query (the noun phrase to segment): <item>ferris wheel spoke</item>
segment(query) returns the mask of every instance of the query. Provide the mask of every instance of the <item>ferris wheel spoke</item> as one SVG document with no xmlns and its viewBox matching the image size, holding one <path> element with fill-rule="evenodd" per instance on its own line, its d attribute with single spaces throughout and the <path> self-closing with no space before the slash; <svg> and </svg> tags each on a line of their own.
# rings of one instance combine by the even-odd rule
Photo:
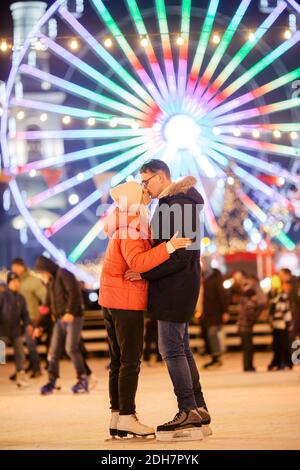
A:
<svg viewBox="0 0 300 470">
<path fill-rule="evenodd" d="M 218 93 L 223 84 L 230 78 L 233 73 L 242 62 L 254 48 L 286 8 L 286 2 L 280 2 L 276 8 L 270 14 L 257 29 L 254 34 L 254 38 L 250 39 L 244 44 L 230 61 L 213 83 L 209 87 L 202 98 L 202 102 L 207 102 L 212 99 L 212 97 Z"/>
<path fill-rule="evenodd" d="M 237 190 L 237 194 L 248 210 L 260 223 L 263 230 L 268 234 L 269 234 L 265 226 L 268 219 L 267 215 L 263 212 L 257 204 L 240 188 Z M 272 238 L 275 238 L 285 247 L 290 250 L 294 250 L 296 246 L 292 240 L 281 230 L 278 230 L 278 233 Z"/>
<path fill-rule="evenodd" d="M 102 193 L 101 191 L 97 189 L 91 194 L 80 202 L 74 207 L 57 220 L 49 227 L 45 231 L 44 233 L 47 238 L 49 238 L 56 234 L 56 233 L 67 225 L 95 203 L 101 199 Z"/>
<path fill-rule="evenodd" d="M 162 96 L 158 91 L 155 84 L 144 68 L 118 26 L 112 17 L 102 1 L 103 0 L 91 0 L 97 12 L 104 22 L 107 27 L 113 35 L 115 40 L 119 45 L 130 64 L 137 75 L 144 84 L 146 88 L 151 95 L 156 101 L 160 106 L 163 103 Z"/>
<path fill-rule="evenodd" d="M 85 109 L 54 104 L 48 102 L 44 102 L 30 99 L 20 98 L 12 98 L 10 103 L 10 107 L 21 107 L 29 109 L 34 109 L 44 111 L 48 111 L 53 113 L 71 116 L 80 119 L 85 119 L 93 117 L 99 121 L 108 122 L 115 115 L 110 115 L 93 111 L 90 111 Z"/>
<path fill-rule="evenodd" d="M 270 82 L 242 95 L 219 106 L 211 111 L 209 111 L 210 107 L 210 103 L 206 106 L 207 118 L 210 119 L 220 115 L 224 114 L 232 110 L 244 105 L 273 91 L 289 83 L 297 80 L 300 76 L 300 67 Z"/>
<path fill-rule="evenodd" d="M 243 111 L 239 112 L 226 114 L 216 118 L 212 120 L 213 125 L 217 125 L 224 124 L 228 122 L 234 122 L 238 123 L 240 121 L 245 120 L 264 115 L 269 115 L 274 113 L 283 111 L 294 108 L 300 106 L 300 98 L 292 98 L 292 99 L 266 105 L 254 108 L 247 109 Z"/>
<path fill-rule="evenodd" d="M 258 190 L 264 194 L 268 197 L 279 201 L 286 206 L 290 206 L 289 200 L 259 179 L 253 175 L 250 174 L 238 165 L 232 165 L 231 169 L 236 175 L 239 178 L 248 186 L 253 189 Z M 210 157 L 217 162 L 226 168 L 230 167 L 229 166 L 229 159 L 223 156 L 218 152 L 212 149 L 208 149 L 207 152 Z"/>
<path fill-rule="evenodd" d="M 73 262 L 77 261 L 93 242 L 103 228 L 103 223 L 100 219 L 90 231 L 79 243 L 68 256 L 68 259 Z M 133 162 L 120 171 L 119 173 L 112 178 L 111 182 L 111 186 L 114 186 L 120 183 L 140 167 L 146 160 L 150 158 L 157 153 L 159 149 L 156 151 L 147 151 Z"/>
<path fill-rule="evenodd" d="M 215 178 L 220 175 L 220 171 L 221 172 L 220 168 L 213 164 L 213 163 L 204 153 L 199 156 L 195 157 L 195 159 L 202 175 L 208 178 Z"/>
<path fill-rule="evenodd" d="M 234 146 L 247 149 L 251 148 L 258 150 L 263 150 L 267 152 L 280 155 L 286 157 L 294 157 L 296 158 L 300 156 L 300 150 L 299 148 L 283 145 L 270 143 L 256 140 L 252 139 L 241 138 L 233 136 L 220 135 L 214 138 L 219 142 L 224 143 L 230 146 Z"/>
<path fill-rule="evenodd" d="M 107 217 L 111 214 L 115 207 L 112 203 L 106 212 L 105 216 L 100 218 L 96 223 L 85 236 L 72 251 L 68 256 L 68 260 L 72 263 L 76 263 L 82 255 L 89 247 L 95 240 L 100 234 L 103 230 L 107 220 Z"/>
<path fill-rule="evenodd" d="M 207 196 L 204 186 L 202 183 L 201 177 L 199 173 L 200 170 L 199 161 L 197 166 L 194 160 L 191 155 L 188 155 L 187 161 L 187 165 L 190 169 L 192 175 L 198 175 L 197 188 L 201 194 L 204 200 L 204 211 L 207 231 L 212 235 L 216 234 L 218 229 L 218 225 L 212 208 L 208 197 Z"/>
<path fill-rule="evenodd" d="M 167 17 L 165 2 L 164 0 L 155 0 L 156 9 L 156 13 L 160 34 L 166 74 L 169 90 L 172 100 L 176 101 L 176 93 L 177 88 L 176 83 L 176 79 L 172 54 L 168 24 Z M 174 107 L 176 112 L 176 102 Z"/>
<path fill-rule="evenodd" d="M 242 125 L 238 125 L 238 128 L 242 134 L 251 134 L 254 130 L 258 130 L 260 134 L 261 133 L 266 134 L 273 132 L 275 130 L 288 133 L 300 131 L 300 124 L 296 123 L 286 123 L 270 124 L 257 123 L 253 124 L 249 124 L 241 126 Z M 237 128 L 237 124 L 231 125 L 218 126 L 219 130 L 220 130 L 221 134 L 232 134 Z"/>
<path fill-rule="evenodd" d="M 213 109 L 221 103 L 228 99 L 228 98 L 246 84 L 257 75 L 264 70 L 275 61 L 279 58 L 286 52 L 299 42 L 300 38 L 300 30 L 295 35 L 290 38 L 264 57 L 238 78 L 231 84 L 226 88 L 215 96 L 211 101 L 211 103 L 208 109 Z"/>
<path fill-rule="evenodd" d="M 300 123 L 278 123 L 270 124 L 263 123 L 259 124 L 251 124 L 253 125 L 248 124 L 242 127 L 240 127 L 241 131 L 250 132 L 255 128 L 259 128 L 263 131 L 269 132 L 271 131 L 278 130 L 284 132 L 296 132 L 300 131 Z M 229 126 L 223 126 L 226 127 L 231 127 Z"/>
<path fill-rule="evenodd" d="M 10 188 L 14 196 L 17 206 L 19 210 L 24 216 L 28 224 L 30 223 L 30 228 L 32 232 L 36 238 L 40 243 L 54 258 L 58 262 L 69 270 L 77 276 L 84 280 L 88 283 L 93 284 L 95 280 L 89 274 L 81 271 L 73 264 L 67 260 L 64 254 L 44 236 L 32 215 L 25 205 L 19 191 L 15 179 L 10 184 Z"/>
<path fill-rule="evenodd" d="M 136 93 L 152 108 L 156 106 L 155 102 L 151 94 L 144 89 L 132 76 L 112 55 L 108 53 L 106 49 L 77 21 L 73 15 L 68 12 L 66 8 L 60 7 L 59 13 L 63 19 L 82 39 L 85 42 L 90 46 L 92 51 L 103 61 L 105 61 L 124 83 L 132 89 Z"/>
<path fill-rule="evenodd" d="M 198 101 L 204 93 L 212 77 L 232 40 L 246 12 L 249 5 L 252 0 L 242 0 L 239 6 L 231 20 L 225 32 L 222 37 L 220 42 L 216 49 L 195 90 L 195 96 L 197 97 Z"/>
<path fill-rule="evenodd" d="M 179 49 L 179 56 L 177 78 L 177 83 L 178 93 L 181 99 L 184 97 L 187 81 L 188 56 L 189 48 L 190 27 L 191 15 L 191 0 L 182 0 L 181 17 L 181 24 L 180 31 L 183 42 Z"/>
<path fill-rule="evenodd" d="M 211 33 L 219 4 L 219 0 L 210 0 L 209 6 L 207 12 L 204 22 L 201 34 L 199 39 L 190 74 L 187 86 L 187 92 L 190 96 L 193 94 L 199 75 L 205 54 L 208 44 Z"/>
<path fill-rule="evenodd" d="M 112 80 L 107 77 L 70 52 L 66 49 L 56 43 L 49 38 L 41 34 L 39 37 L 42 43 L 46 45 L 48 49 L 52 50 L 56 55 L 67 63 L 73 66 L 78 70 L 98 84 L 100 84 L 112 93 L 116 95 L 123 100 L 128 102 L 145 113 L 151 109 L 150 107 L 131 93 L 128 92 Z"/>
<path fill-rule="evenodd" d="M 157 59 L 155 51 L 152 44 L 151 39 L 148 34 L 144 21 L 137 4 L 135 0 L 126 0 L 127 6 L 132 19 L 138 33 L 141 37 L 145 36 L 147 39 L 147 45 L 143 48 L 147 57 L 149 64 L 156 82 L 161 94 L 166 101 L 168 98 L 168 90 L 165 78 L 162 72 L 161 67 Z"/>
<path fill-rule="evenodd" d="M 97 140 L 97 139 L 120 138 L 144 136 L 146 137 L 151 135 L 150 134 L 149 130 L 145 129 L 78 129 L 66 130 L 54 131 L 21 131 L 16 133 L 16 138 L 19 139 L 36 140 L 64 138 L 65 139 L 87 139 L 91 138 Z"/>
<path fill-rule="evenodd" d="M 260 159 L 240 150 L 231 147 L 214 141 L 208 141 L 207 139 L 206 144 L 207 148 L 219 151 L 222 156 L 227 155 L 231 159 L 236 160 L 240 162 L 247 167 L 256 169 L 272 176 L 278 174 L 278 166 Z M 291 174 L 285 169 L 281 168 L 279 173 L 288 181 L 290 181 L 298 185 L 300 181 L 300 176 L 296 176 Z"/>
<path fill-rule="evenodd" d="M 84 99 L 105 107 L 139 119 L 143 121 L 148 119 L 146 114 L 144 113 L 121 103 L 98 93 L 93 92 L 89 89 L 73 83 L 59 77 L 43 71 L 26 64 L 21 64 L 20 69 L 21 73 L 35 78 L 42 81 L 46 81 L 69 93 L 80 97 Z"/>
<path fill-rule="evenodd" d="M 154 149 L 145 151 L 142 155 L 124 168 L 117 174 L 112 177 L 111 184 L 112 187 L 117 185 L 141 167 L 144 162 L 154 157 L 158 158 L 159 155 L 164 146 L 164 144 L 160 144 L 162 145 L 158 146 Z"/>
<path fill-rule="evenodd" d="M 32 170 L 40 170 L 46 168 L 50 168 L 54 166 L 59 165 L 71 163 L 85 159 L 93 157 L 98 157 L 101 155 L 105 155 L 139 145 L 146 143 L 144 137 L 138 137 L 136 138 L 130 139 L 114 142 L 107 144 L 88 148 L 68 153 L 55 157 L 49 158 L 45 160 L 40 160 L 28 163 L 22 166 L 17 168 L 17 175 L 28 173 Z"/>
<path fill-rule="evenodd" d="M 105 171 L 107 171 L 117 166 L 121 165 L 125 162 L 139 155 L 149 147 L 146 145 L 141 145 L 137 147 L 119 155 L 90 169 L 80 173 L 80 178 L 78 178 L 78 175 L 70 178 L 32 197 L 27 200 L 27 207 L 31 207 L 35 206 L 52 197 L 87 181 L 91 179 L 95 176 Z"/>
</svg>

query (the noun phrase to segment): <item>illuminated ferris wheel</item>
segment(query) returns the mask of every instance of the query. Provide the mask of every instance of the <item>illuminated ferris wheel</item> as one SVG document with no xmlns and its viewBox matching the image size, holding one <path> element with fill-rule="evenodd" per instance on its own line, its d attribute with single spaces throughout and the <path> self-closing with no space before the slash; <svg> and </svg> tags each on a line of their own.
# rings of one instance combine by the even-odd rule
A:
<svg viewBox="0 0 300 470">
<path fill-rule="evenodd" d="M 300 67 L 287 70 L 283 64 L 285 55 L 299 50 L 300 32 L 276 30 L 277 45 L 267 46 L 269 35 L 274 39 L 274 29 L 289 7 L 300 15 L 300 8 L 294 0 L 280 2 L 256 28 L 246 28 L 248 10 L 252 0 L 242 0 L 229 19 L 220 13 L 221 1 L 209 0 L 206 10 L 197 8 L 191 0 L 183 0 L 177 7 L 164 0 L 152 0 L 150 9 L 142 10 L 137 0 L 124 0 L 119 19 L 110 10 L 110 4 L 99 0 L 89 1 L 95 12 L 94 21 L 89 25 L 84 16 L 78 18 L 67 9 L 65 0 L 57 0 L 48 9 L 28 36 L 22 49 L 15 58 L 8 82 L 1 126 L 1 141 L 4 166 L 15 175 L 10 187 L 19 210 L 36 237 L 51 256 L 87 281 L 92 280 L 77 264 L 89 256 L 89 251 L 103 227 L 103 218 L 96 216 L 97 205 L 109 188 L 135 176 L 143 163 L 150 158 L 161 158 L 171 166 L 173 179 L 189 174 L 197 176 L 199 190 L 205 198 L 205 224 L 207 233 L 213 237 L 218 228 L 217 219 L 224 194 L 224 186 L 229 170 L 241 183 L 239 196 L 247 208 L 254 225 L 289 248 L 294 246 L 286 234 L 294 209 L 285 189 L 299 185 L 300 179 L 295 162 L 299 159 L 300 114 L 300 97 L 292 87 L 300 78 Z M 56 40 L 47 33 L 49 22 L 55 19 L 62 37 L 74 38 L 70 42 Z M 39 116 L 39 127 L 34 119 L 25 128 L 20 124 L 26 113 Z M 43 225 L 38 223 L 35 214 L 42 210 L 51 213 Z M 66 240 L 71 232 L 74 246 L 66 248 Z M 77 230 L 79 220 L 83 221 L 85 231 L 83 235 Z M 276 206 L 285 210 L 276 212 Z M 60 210 L 49 211 L 53 206 Z"/>
</svg>

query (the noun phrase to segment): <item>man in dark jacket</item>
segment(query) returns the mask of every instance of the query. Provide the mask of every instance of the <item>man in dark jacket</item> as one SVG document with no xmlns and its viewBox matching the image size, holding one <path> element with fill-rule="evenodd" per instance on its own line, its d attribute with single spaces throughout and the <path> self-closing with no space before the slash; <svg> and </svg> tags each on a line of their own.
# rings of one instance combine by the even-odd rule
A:
<svg viewBox="0 0 300 470">
<path fill-rule="evenodd" d="M 143 186 L 153 199 L 158 198 L 159 202 L 151 222 L 155 246 L 170 238 L 177 232 L 181 236 L 190 238 L 194 241 L 188 249 L 180 249 L 173 253 L 168 261 L 142 275 L 149 283 L 149 294 L 148 311 L 151 318 L 158 320 L 159 350 L 167 365 L 177 398 L 179 411 L 171 422 L 157 427 L 157 439 L 175 438 L 184 430 L 190 439 L 201 438 L 202 432 L 211 433 L 208 426 L 210 419 L 199 381 L 199 374 L 189 345 L 188 324 L 193 318 L 200 288 L 200 215 L 203 205 L 203 198 L 195 188 L 196 181 L 195 177 L 187 177 L 176 183 L 172 183 L 169 167 L 161 160 L 152 160 L 143 165 L 140 171 Z M 128 271 L 127 278 L 133 280 L 139 278 L 133 273 Z"/>
<path fill-rule="evenodd" d="M 204 365 L 204 369 L 208 369 L 218 367 L 222 365 L 221 358 L 221 346 L 219 337 L 223 322 L 223 318 L 227 312 L 227 304 L 226 293 L 223 284 L 223 279 L 220 271 L 211 267 L 209 259 L 203 257 L 202 262 L 202 275 L 203 297 L 203 303 L 201 307 L 202 315 L 200 319 L 201 325 L 206 333 L 210 353 L 212 358 L 211 361 Z"/>
<path fill-rule="evenodd" d="M 20 286 L 19 277 L 10 271 L 7 276 L 7 287 L 4 291 L 0 292 L 0 338 L 6 343 L 11 343 L 14 349 L 16 369 L 16 382 L 18 387 L 20 387 L 28 385 L 26 375 L 24 370 L 25 362 L 25 357 L 23 345 L 23 336 L 26 328 L 28 334 L 32 334 L 32 328 L 24 297 L 18 293 Z"/>
<path fill-rule="evenodd" d="M 79 285 L 74 275 L 65 269 L 61 268 L 51 260 L 41 255 L 36 261 L 35 265 L 35 269 L 41 273 L 44 281 L 47 285 L 48 291 L 48 298 L 47 303 L 51 310 L 52 315 L 55 317 L 55 322 L 51 342 L 49 356 L 49 365 L 48 369 L 49 381 L 46 385 L 41 388 L 41 394 L 45 395 L 50 394 L 56 389 L 56 381 L 59 376 L 59 362 L 66 343 L 66 351 L 72 361 L 77 374 L 78 381 L 72 388 L 73 393 L 88 392 L 88 382 L 83 359 L 80 349 L 80 336 L 83 325 L 83 316 L 81 296 Z"/>
</svg>

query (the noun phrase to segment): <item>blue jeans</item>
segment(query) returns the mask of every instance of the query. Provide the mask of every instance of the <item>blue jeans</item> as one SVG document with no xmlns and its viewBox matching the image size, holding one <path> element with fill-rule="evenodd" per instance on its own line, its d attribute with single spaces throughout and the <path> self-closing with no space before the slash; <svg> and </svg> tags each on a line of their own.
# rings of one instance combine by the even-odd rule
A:
<svg viewBox="0 0 300 470">
<path fill-rule="evenodd" d="M 29 357 L 30 363 L 34 372 L 36 372 L 40 371 L 40 358 L 37 351 L 36 341 L 32 337 L 26 330 L 25 335 L 25 339 L 27 346 L 29 354 Z"/>
<path fill-rule="evenodd" d="M 158 321 L 158 334 L 159 352 L 167 365 L 170 377 L 171 378 L 178 403 L 179 411 L 188 411 L 200 407 L 206 407 L 201 387 L 199 373 L 189 345 L 188 323 L 183 323 L 163 321 Z"/>
<path fill-rule="evenodd" d="M 24 337 L 21 336 L 10 339 L 6 337 L 0 337 L 0 339 L 4 341 L 7 346 L 10 342 L 14 350 L 14 359 L 16 367 L 16 371 L 19 372 L 25 369 L 25 354 L 23 344 L 23 338 Z"/>
<path fill-rule="evenodd" d="M 84 321 L 82 317 L 75 317 L 72 323 L 64 323 L 61 318 L 57 320 L 54 326 L 48 358 L 49 362 L 48 372 L 50 381 L 56 380 L 59 376 L 59 362 L 65 348 L 68 355 L 72 360 L 78 379 L 86 375 L 86 371 L 82 355 L 80 351 L 80 336 Z"/>
</svg>

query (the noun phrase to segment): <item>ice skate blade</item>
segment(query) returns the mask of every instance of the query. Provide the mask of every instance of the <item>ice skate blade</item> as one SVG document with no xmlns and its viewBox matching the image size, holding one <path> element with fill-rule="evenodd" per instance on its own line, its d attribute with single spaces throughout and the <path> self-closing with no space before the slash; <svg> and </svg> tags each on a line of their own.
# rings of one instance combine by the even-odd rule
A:
<svg viewBox="0 0 300 470">
<path fill-rule="evenodd" d="M 201 430 L 202 428 L 202 432 L 204 437 L 208 437 L 212 435 L 213 433 L 211 427 L 208 425 L 202 425 Z"/>
<path fill-rule="evenodd" d="M 192 441 L 196 441 L 203 440 L 204 436 L 202 430 L 198 428 L 192 428 L 190 429 L 185 429 L 173 431 L 160 431 L 156 433 L 156 439 L 157 441 L 168 442 L 177 442 Z"/>
<path fill-rule="evenodd" d="M 118 430 L 117 433 L 118 438 L 122 439 L 123 440 L 135 438 L 134 439 L 144 440 L 149 439 L 155 439 L 155 433 L 146 435 L 140 435 L 135 433 L 131 431 L 124 431 Z"/>
</svg>

